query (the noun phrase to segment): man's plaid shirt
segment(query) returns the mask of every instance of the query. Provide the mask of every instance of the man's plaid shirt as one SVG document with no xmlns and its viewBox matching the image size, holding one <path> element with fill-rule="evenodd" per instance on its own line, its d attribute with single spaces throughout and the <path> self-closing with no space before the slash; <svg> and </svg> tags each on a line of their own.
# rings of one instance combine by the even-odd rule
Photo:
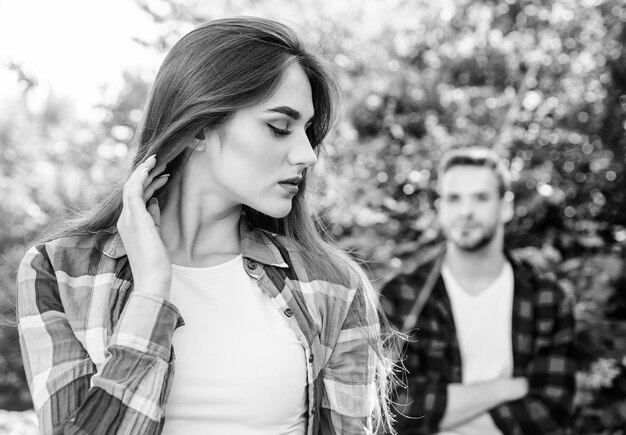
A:
<svg viewBox="0 0 626 435">
<path fill-rule="evenodd" d="M 525 376 L 529 384 L 529 394 L 522 399 L 505 403 L 488 411 L 497 426 L 504 434 L 564 434 L 568 426 L 575 389 L 574 324 L 571 301 L 555 282 L 538 275 L 528 265 L 506 253 L 514 271 L 514 294 L 512 319 L 513 377 Z M 450 302 L 440 272 L 439 276 L 406 347 L 407 390 L 399 392 L 399 402 L 409 404 L 403 409 L 396 428 L 400 434 L 429 434 L 437 432 L 447 404 L 447 384 L 462 382 L 462 361 Z M 431 259 L 418 266 L 412 273 L 398 275 L 383 286 L 381 304 L 390 321 L 400 329 L 412 306 L 437 261 Z"/>
<path fill-rule="evenodd" d="M 133 291 L 131 270 L 119 235 L 114 232 L 107 236 L 84 238 L 63 238 L 31 248 L 21 263 L 18 274 L 18 302 L 19 330 L 25 368 L 41 431 L 45 434 L 158 434 L 162 431 L 165 408 L 175 366 L 171 343 L 174 330 L 184 324 L 176 307 L 166 300 L 144 293 Z M 252 228 L 243 217 L 240 232 L 245 271 L 258 280 L 259 287 L 269 296 L 293 329 L 303 346 L 307 363 L 308 424 L 306 434 L 361 434 L 370 432 L 371 415 L 376 399 L 375 372 L 376 357 L 366 337 L 379 334 L 378 318 L 369 282 L 352 272 L 341 282 L 328 282 L 315 277 L 303 262 L 299 249 L 283 237 L 274 236 Z M 254 356 L 249 367 L 254 371 Z"/>
</svg>

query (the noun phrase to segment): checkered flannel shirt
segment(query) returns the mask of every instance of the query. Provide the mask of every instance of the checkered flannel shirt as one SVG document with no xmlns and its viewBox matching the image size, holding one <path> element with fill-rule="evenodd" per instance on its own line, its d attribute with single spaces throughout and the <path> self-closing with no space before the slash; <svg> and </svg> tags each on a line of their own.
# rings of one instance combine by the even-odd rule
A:
<svg viewBox="0 0 626 435">
<path fill-rule="evenodd" d="M 529 384 L 529 394 L 522 399 L 504 403 L 489 410 L 495 424 L 505 434 L 523 434 L 534 435 L 567 433 L 575 389 L 574 324 L 571 301 L 556 283 L 535 273 L 530 267 L 506 252 L 514 271 L 514 292 L 512 322 L 513 377 L 525 376 Z M 439 276 L 406 346 L 405 365 L 408 371 L 407 389 L 398 393 L 400 402 L 406 405 L 399 415 L 396 428 L 400 435 L 436 433 L 447 406 L 447 384 L 462 382 L 462 361 L 450 302 L 441 274 L 436 270 Z M 391 322 L 401 328 L 417 296 L 436 263 L 433 258 L 418 266 L 412 273 L 398 275 L 383 286 L 381 301 L 383 309 Z"/>
<path fill-rule="evenodd" d="M 26 373 L 41 432 L 45 434 L 159 434 L 162 429 L 166 404 L 175 366 L 171 342 L 174 330 L 184 324 L 176 307 L 168 301 L 146 293 L 133 291 L 131 270 L 119 235 L 112 231 L 111 235 L 86 238 L 62 238 L 31 248 L 24 257 L 18 272 L 18 310 L 20 339 Z M 365 336 L 379 334 L 378 315 L 374 307 L 372 290 L 367 280 L 352 273 L 341 282 L 328 282 L 313 276 L 301 256 L 297 247 L 283 237 L 274 236 L 253 228 L 242 218 L 240 232 L 244 267 L 285 317 L 302 344 L 306 355 L 308 408 L 307 434 L 370 434 L 371 416 L 376 398 L 374 352 Z"/>
</svg>

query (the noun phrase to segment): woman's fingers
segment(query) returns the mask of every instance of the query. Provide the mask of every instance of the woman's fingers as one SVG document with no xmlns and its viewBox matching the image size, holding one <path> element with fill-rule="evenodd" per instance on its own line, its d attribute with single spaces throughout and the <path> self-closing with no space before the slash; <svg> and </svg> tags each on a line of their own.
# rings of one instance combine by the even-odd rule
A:
<svg viewBox="0 0 626 435">
<path fill-rule="evenodd" d="M 152 198 L 149 202 L 147 208 L 148 213 L 149 213 L 152 218 L 157 229 L 158 230 L 160 230 L 160 209 L 158 204 L 158 200 L 156 198 Z"/>
<path fill-rule="evenodd" d="M 167 182 L 170 174 L 165 174 L 158 177 L 151 182 L 144 190 L 143 194 L 143 198 L 144 202 L 148 201 L 154 194 L 158 190 L 164 186 Z"/>
<path fill-rule="evenodd" d="M 136 288 L 138 288 L 164 298 L 168 297 L 171 280 L 171 267 L 168 254 L 159 233 L 160 221 L 160 212 L 157 200 L 153 198 L 147 206 L 143 195 L 151 197 L 157 189 L 163 186 L 167 182 L 168 176 L 158 176 L 164 169 L 164 165 L 157 167 L 156 156 L 150 156 L 133 171 L 123 187 L 123 209 L 117 223 L 118 230 L 126 249 Z"/>
<path fill-rule="evenodd" d="M 124 209 L 129 211 L 132 214 L 145 212 L 146 208 L 143 198 L 144 184 L 149 177 L 149 171 L 155 167 L 156 163 L 156 156 L 154 155 L 149 157 L 135 169 L 123 187 L 123 203 Z"/>
<path fill-rule="evenodd" d="M 153 169 L 149 171 L 148 177 L 144 182 L 143 184 L 144 190 L 151 184 L 156 177 L 157 177 L 165 170 L 166 166 L 165 164 L 162 164 Z"/>
<path fill-rule="evenodd" d="M 139 164 L 131 174 L 125 185 L 125 190 L 132 194 L 137 192 L 137 190 L 143 190 L 143 184 L 149 177 L 149 172 L 155 167 L 156 163 L 156 156 L 152 155 L 146 159 L 143 163 Z"/>
</svg>

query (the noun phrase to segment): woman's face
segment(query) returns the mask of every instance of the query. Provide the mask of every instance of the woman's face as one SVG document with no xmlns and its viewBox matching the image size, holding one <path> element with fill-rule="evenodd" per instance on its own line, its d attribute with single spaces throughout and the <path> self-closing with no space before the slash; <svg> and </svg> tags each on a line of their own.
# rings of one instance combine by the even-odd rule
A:
<svg viewBox="0 0 626 435">
<path fill-rule="evenodd" d="M 210 197 L 205 199 L 229 208 L 243 204 L 275 218 L 284 217 L 290 212 L 293 198 L 298 191 L 304 170 L 315 163 L 317 158 L 306 135 L 306 130 L 314 115 L 311 86 L 300 64 L 294 64 L 288 67 L 282 80 L 275 92 L 269 99 L 253 107 L 237 111 L 222 130 L 221 134 L 216 131 L 206 133 L 206 151 L 192 153 L 191 164 L 202 158 L 202 187 Z"/>
</svg>

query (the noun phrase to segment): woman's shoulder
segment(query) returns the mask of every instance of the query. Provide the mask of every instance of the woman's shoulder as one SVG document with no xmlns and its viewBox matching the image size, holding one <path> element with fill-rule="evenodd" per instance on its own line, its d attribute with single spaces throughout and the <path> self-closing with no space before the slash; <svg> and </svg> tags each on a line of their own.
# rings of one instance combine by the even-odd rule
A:
<svg viewBox="0 0 626 435">
<path fill-rule="evenodd" d="M 308 248 L 292 238 L 281 235 L 273 235 L 273 240 L 283 255 L 286 262 L 296 273 L 300 281 L 309 282 L 315 282 L 320 286 L 324 286 L 326 291 L 338 292 L 345 296 L 347 291 L 362 291 L 370 284 L 362 268 L 353 258 L 337 249 L 328 251 L 325 255 L 314 258 Z"/>
<path fill-rule="evenodd" d="M 38 242 L 31 246 L 27 251 L 22 261 L 22 265 L 31 265 L 34 263 L 42 263 L 54 270 L 78 273 L 87 273 L 90 268 L 89 264 L 99 257 L 111 247 L 117 237 L 117 233 L 110 231 L 93 234 L 62 235 Z"/>
<path fill-rule="evenodd" d="M 32 316 L 39 316 L 50 311 L 63 312 L 65 318 L 69 320 L 72 328 L 76 331 L 83 331 L 88 318 L 86 308 L 91 306 L 94 294 L 106 295 L 105 286 L 112 286 L 116 278 L 114 272 L 117 268 L 117 263 L 112 260 L 104 261 L 104 250 L 116 236 L 107 232 L 89 235 L 64 235 L 47 239 L 33 245 L 26 253 L 17 271 L 17 309 L 20 319 Z M 104 311 L 97 311 L 96 316 L 106 315 Z"/>
</svg>

